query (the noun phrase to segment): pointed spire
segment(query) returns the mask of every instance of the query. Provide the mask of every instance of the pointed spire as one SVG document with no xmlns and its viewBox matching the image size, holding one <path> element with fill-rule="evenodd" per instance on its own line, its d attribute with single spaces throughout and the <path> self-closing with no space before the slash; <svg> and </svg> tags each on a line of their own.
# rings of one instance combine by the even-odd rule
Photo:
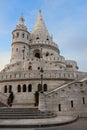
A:
<svg viewBox="0 0 87 130">
<path fill-rule="evenodd" d="M 19 23 L 16 27 L 16 29 L 22 29 L 27 30 L 27 28 L 24 23 L 25 22 L 25 18 L 24 20 L 23 14 L 22 14 L 19 20 Z"/>
<path fill-rule="evenodd" d="M 44 33 L 45 35 L 49 35 L 48 31 L 45 25 L 41 12 L 41 10 L 39 10 L 38 16 L 35 24 L 32 32 L 34 34 L 38 33 L 37 34 L 39 33 L 37 32 Z"/>
</svg>

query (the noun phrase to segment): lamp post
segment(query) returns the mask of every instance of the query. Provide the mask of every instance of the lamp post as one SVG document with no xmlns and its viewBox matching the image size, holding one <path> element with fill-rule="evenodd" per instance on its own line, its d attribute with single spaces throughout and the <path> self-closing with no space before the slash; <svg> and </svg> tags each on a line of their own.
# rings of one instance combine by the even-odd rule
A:
<svg viewBox="0 0 87 130">
<path fill-rule="evenodd" d="M 42 66 L 40 70 L 41 76 L 41 92 L 44 93 L 43 82 L 43 71 L 44 73 Z"/>
<path fill-rule="evenodd" d="M 45 113 L 46 109 L 46 101 L 44 93 L 43 82 L 43 73 L 44 71 L 42 65 L 43 64 L 42 61 L 42 46 L 41 48 L 41 67 L 40 71 L 41 81 L 41 91 L 39 93 L 39 109 L 40 111 L 44 111 Z"/>
<path fill-rule="evenodd" d="M 25 59 L 24 55 L 25 49 L 25 45 L 22 51 L 23 53 L 23 61 Z"/>
</svg>

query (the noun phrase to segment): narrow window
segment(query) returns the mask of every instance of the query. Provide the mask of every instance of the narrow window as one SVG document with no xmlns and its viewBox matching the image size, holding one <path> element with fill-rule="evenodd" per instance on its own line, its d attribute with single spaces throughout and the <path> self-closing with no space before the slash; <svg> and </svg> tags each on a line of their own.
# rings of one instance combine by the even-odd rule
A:
<svg viewBox="0 0 87 130">
<path fill-rule="evenodd" d="M 23 88 L 23 92 L 26 92 L 26 85 L 24 83 Z"/>
<path fill-rule="evenodd" d="M 5 84 L 4 89 L 4 93 L 7 93 L 7 86 Z"/>
<path fill-rule="evenodd" d="M 46 40 L 49 40 L 48 35 Z"/>
<path fill-rule="evenodd" d="M 17 90 L 19 92 L 21 92 L 21 85 L 18 85 Z"/>
<path fill-rule="evenodd" d="M 39 38 L 39 35 L 37 35 L 36 40 L 40 39 Z"/>
<path fill-rule="evenodd" d="M 22 35 L 22 38 L 24 38 L 24 32 Z"/>
<path fill-rule="evenodd" d="M 29 37 L 28 36 L 27 34 L 27 41 Z"/>
<path fill-rule="evenodd" d="M 32 66 L 29 66 L 28 69 L 31 70 L 32 70 Z"/>
<path fill-rule="evenodd" d="M 85 104 L 85 98 L 83 96 L 83 104 Z"/>
<path fill-rule="evenodd" d="M 35 53 L 35 57 L 40 58 L 40 53 L 36 52 L 38 53 Z"/>
<path fill-rule="evenodd" d="M 44 91 L 47 91 L 47 84 L 44 84 Z"/>
<path fill-rule="evenodd" d="M 61 110 L 61 104 L 58 104 L 58 108 L 60 112 Z"/>
<path fill-rule="evenodd" d="M 47 51 L 46 56 L 49 56 L 49 52 L 48 53 Z"/>
<path fill-rule="evenodd" d="M 17 39 L 19 37 L 19 33 L 17 31 Z"/>
<path fill-rule="evenodd" d="M 40 37 L 36 37 L 36 40 L 40 39 L 38 38 Z"/>
<path fill-rule="evenodd" d="M 40 67 L 38 67 L 38 70 L 40 70 Z"/>
<path fill-rule="evenodd" d="M 9 85 L 9 93 L 13 92 L 12 91 L 12 87 L 13 86 Z"/>
<path fill-rule="evenodd" d="M 83 86 L 82 82 L 80 85 L 81 86 Z"/>
<path fill-rule="evenodd" d="M 28 86 L 28 92 L 32 92 L 32 85 L 30 83 Z"/>
<path fill-rule="evenodd" d="M 71 106 L 73 109 L 73 101 L 71 99 Z"/>
<path fill-rule="evenodd" d="M 18 52 L 18 48 L 16 48 L 16 52 Z"/>
<path fill-rule="evenodd" d="M 41 84 L 38 84 L 38 90 L 39 92 L 42 91 L 42 87 Z"/>
</svg>

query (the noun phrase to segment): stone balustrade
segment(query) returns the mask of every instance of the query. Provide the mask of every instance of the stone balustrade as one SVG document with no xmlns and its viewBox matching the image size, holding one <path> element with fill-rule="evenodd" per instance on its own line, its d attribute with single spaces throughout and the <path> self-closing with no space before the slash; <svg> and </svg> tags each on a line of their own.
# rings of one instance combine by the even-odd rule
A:
<svg viewBox="0 0 87 130">
<path fill-rule="evenodd" d="M 17 72 L 19 71 L 15 72 L 6 72 L 0 73 L 0 82 L 5 81 L 12 80 L 16 80 L 27 79 L 25 80 L 30 79 L 40 79 L 41 78 L 40 74 L 41 75 L 39 71 L 35 70 L 30 70 L 32 71 L 27 72 L 29 71 L 21 71 Z M 75 79 L 79 79 L 82 77 L 80 76 L 84 76 L 87 75 L 87 73 L 80 72 L 76 72 L 72 71 L 74 72 L 69 71 L 59 70 L 45 70 L 43 74 L 43 79 L 53 79 L 51 80 L 56 79 L 73 79 L 71 80 Z"/>
<path fill-rule="evenodd" d="M 43 45 L 42 44 L 46 45 L 50 45 L 55 47 L 58 48 L 58 45 L 56 43 L 52 42 L 53 43 L 46 41 L 34 41 L 30 44 L 34 45 L 38 44 L 41 45 L 39 44 Z"/>
</svg>

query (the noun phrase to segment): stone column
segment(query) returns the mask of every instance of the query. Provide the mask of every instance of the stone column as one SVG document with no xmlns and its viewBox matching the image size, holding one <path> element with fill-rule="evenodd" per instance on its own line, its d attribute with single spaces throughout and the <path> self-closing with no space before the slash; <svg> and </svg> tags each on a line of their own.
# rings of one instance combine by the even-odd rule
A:
<svg viewBox="0 0 87 130">
<path fill-rule="evenodd" d="M 46 103 L 45 98 L 46 100 L 44 93 L 43 92 L 39 92 L 39 107 L 38 105 L 39 109 L 38 107 L 39 110 L 44 112 L 45 110 L 46 112 Z"/>
</svg>

